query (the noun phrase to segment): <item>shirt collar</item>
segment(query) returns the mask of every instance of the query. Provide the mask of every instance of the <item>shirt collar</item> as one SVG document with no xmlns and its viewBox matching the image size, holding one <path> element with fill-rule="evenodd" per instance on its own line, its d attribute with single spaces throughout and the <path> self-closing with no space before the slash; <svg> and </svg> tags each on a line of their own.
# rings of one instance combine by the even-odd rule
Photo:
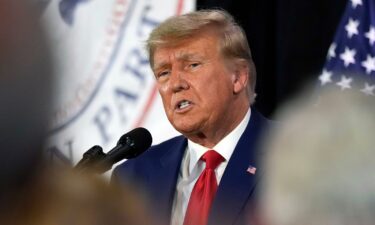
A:
<svg viewBox="0 0 375 225">
<path fill-rule="evenodd" d="M 234 129 L 218 143 L 215 147 L 211 148 L 207 148 L 191 141 L 192 140 L 188 140 L 188 152 L 190 160 L 189 161 L 189 173 L 191 173 L 197 163 L 203 154 L 208 150 L 212 149 L 216 151 L 225 158 L 225 162 L 228 162 L 236 146 L 250 119 L 251 113 L 250 107 L 245 116 L 236 128 Z"/>
</svg>

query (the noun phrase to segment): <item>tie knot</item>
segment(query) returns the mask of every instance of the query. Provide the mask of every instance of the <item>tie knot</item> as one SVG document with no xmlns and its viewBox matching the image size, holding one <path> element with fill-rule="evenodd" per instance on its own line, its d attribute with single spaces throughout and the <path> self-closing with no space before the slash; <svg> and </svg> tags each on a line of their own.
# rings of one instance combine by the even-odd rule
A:
<svg viewBox="0 0 375 225">
<path fill-rule="evenodd" d="M 206 162 L 206 169 L 211 169 L 215 170 L 220 163 L 224 161 L 224 159 L 220 154 L 213 150 L 209 150 L 203 155 L 201 159 Z"/>
</svg>

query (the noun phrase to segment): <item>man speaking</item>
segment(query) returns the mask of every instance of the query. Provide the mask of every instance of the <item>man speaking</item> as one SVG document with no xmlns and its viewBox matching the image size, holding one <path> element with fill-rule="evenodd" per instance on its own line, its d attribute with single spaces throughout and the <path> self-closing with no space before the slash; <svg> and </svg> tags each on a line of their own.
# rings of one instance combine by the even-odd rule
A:
<svg viewBox="0 0 375 225">
<path fill-rule="evenodd" d="M 202 10 L 167 19 L 151 32 L 147 44 L 151 67 L 154 73 L 167 117 L 175 129 L 183 134 L 152 147 L 138 158 L 128 160 L 114 170 L 113 179 L 134 184 L 144 192 L 152 207 L 153 212 L 161 218 L 161 224 L 188 225 L 247 224 L 248 214 L 254 206 L 254 191 L 258 178 L 257 157 L 259 153 L 256 147 L 262 130 L 268 126 L 270 122 L 250 107 L 255 97 L 256 74 L 247 40 L 244 31 L 227 12 L 220 10 Z"/>
</svg>

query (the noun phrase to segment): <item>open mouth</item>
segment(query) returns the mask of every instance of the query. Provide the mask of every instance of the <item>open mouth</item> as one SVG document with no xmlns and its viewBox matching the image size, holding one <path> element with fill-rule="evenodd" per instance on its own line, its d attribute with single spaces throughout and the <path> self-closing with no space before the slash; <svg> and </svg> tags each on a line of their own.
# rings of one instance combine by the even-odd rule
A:
<svg viewBox="0 0 375 225">
<path fill-rule="evenodd" d="M 181 110 L 186 108 L 192 104 L 190 101 L 186 100 L 183 100 L 179 102 L 178 103 L 176 107 L 177 109 Z"/>
</svg>

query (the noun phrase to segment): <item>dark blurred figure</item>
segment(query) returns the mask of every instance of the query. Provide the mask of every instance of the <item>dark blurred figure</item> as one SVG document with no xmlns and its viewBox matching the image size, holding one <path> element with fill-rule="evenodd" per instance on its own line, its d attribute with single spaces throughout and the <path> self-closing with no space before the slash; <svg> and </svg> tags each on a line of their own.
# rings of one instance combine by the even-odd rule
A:
<svg viewBox="0 0 375 225">
<path fill-rule="evenodd" d="M 18 211 L 8 224 L 17 225 L 116 225 L 144 225 L 155 224 L 148 216 L 142 197 L 135 194 L 135 191 L 129 187 L 127 189 L 114 185 L 108 185 L 107 178 L 95 175 L 94 173 L 77 173 L 76 171 L 62 168 L 51 168 L 42 175 L 40 180 L 33 185 L 33 189 L 29 190 L 30 195 L 23 207 L 18 207 L 18 209 L 25 209 L 25 211 Z"/>
<path fill-rule="evenodd" d="M 22 202 L 35 176 L 41 165 L 42 145 L 48 119 L 48 106 L 50 98 L 51 64 L 45 40 L 36 16 L 28 5 L 28 1 L 0 1 L 0 150 L 1 154 L 0 161 L 0 218 L 8 216 L 13 207 Z"/>
<path fill-rule="evenodd" d="M 375 128 L 375 100 L 373 96 L 366 96 L 360 92 L 356 93 L 348 91 L 334 90 L 326 90 L 321 92 L 320 101 L 316 104 L 307 100 L 309 95 L 303 95 L 283 108 L 278 114 L 278 119 L 284 124 L 267 139 L 266 147 L 268 154 L 264 159 L 265 179 L 262 189 L 262 210 L 258 218 L 262 225 L 368 225 L 375 224 L 375 166 L 374 162 L 375 154 L 374 148 L 375 144 L 374 132 Z"/>
<path fill-rule="evenodd" d="M 78 173 L 70 168 L 65 168 L 61 165 L 56 166 L 46 161 L 43 152 L 43 146 L 46 135 L 52 91 L 53 71 L 51 58 L 47 46 L 47 42 L 34 10 L 36 5 L 29 5 L 27 1 L 7 1 L 0 1 L 0 149 L 1 153 L 0 162 L 0 225 L 123 225 L 127 224 L 136 225 L 143 225 L 150 224 L 141 198 L 133 194 L 132 189 L 120 189 L 115 186 L 110 186 L 104 178 L 95 176 L 91 174 Z"/>
</svg>

